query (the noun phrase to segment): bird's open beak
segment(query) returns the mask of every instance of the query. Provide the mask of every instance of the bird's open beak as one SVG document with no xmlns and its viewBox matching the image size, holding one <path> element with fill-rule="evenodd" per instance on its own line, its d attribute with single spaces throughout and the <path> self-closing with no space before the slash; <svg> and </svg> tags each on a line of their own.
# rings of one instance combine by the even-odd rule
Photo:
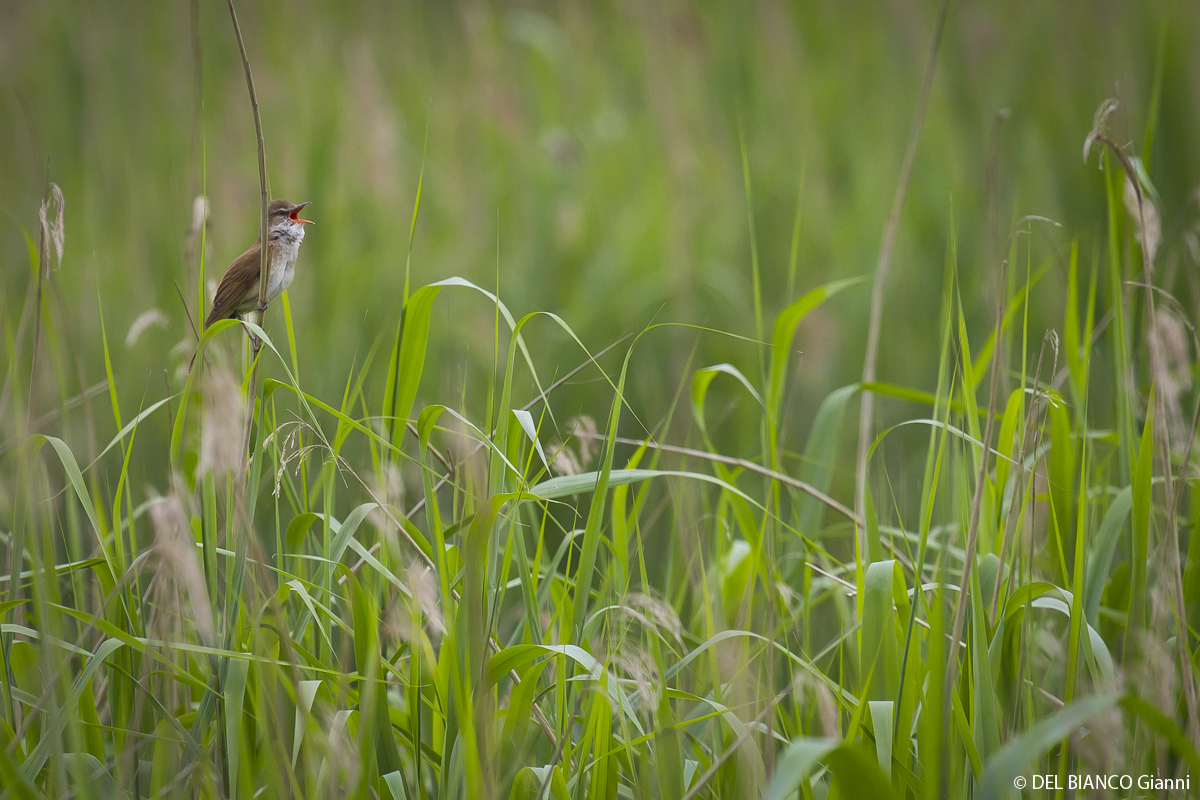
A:
<svg viewBox="0 0 1200 800">
<path fill-rule="evenodd" d="M 304 224 L 315 224 L 313 221 L 300 218 L 298 215 L 303 208 L 311 204 L 311 201 L 307 201 L 297 205 L 289 215 L 290 219 L 296 222 Z"/>
</svg>

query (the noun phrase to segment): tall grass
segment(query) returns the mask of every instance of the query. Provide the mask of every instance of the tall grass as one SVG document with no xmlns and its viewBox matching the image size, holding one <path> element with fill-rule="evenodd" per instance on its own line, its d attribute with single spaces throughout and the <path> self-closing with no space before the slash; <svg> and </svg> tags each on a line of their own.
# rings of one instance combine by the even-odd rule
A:
<svg viewBox="0 0 1200 800">
<path fill-rule="evenodd" d="M 114 796 L 611 797 L 815 796 L 1006 796 L 1014 778 L 1027 773 L 1186 776 L 1195 767 L 1192 645 L 1186 626 L 1194 553 L 1178 544 L 1196 507 L 1186 496 L 1195 413 L 1182 407 L 1177 372 L 1195 362 L 1185 323 L 1170 304 L 1156 301 L 1157 327 L 1135 311 L 1141 285 L 1124 289 L 1133 258 L 1112 258 L 1115 304 L 1098 291 L 1100 261 L 1081 271 L 1076 243 L 1049 258 L 1068 262 L 1069 290 L 1061 337 L 1031 342 L 1023 304 L 1047 271 L 1033 268 L 1026 236 L 1013 235 L 1006 259 L 1019 264 L 992 337 L 972 348 L 961 304 L 953 239 L 946 260 L 936 390 L 876 383 L 870 390 L 925 409 L 879 434 L 870 452 L 911 425 L 929 432 L 918 515 L 905 516 L 878 461 L 866 519 L 828 495 L 844 411 L 864 385 L 833 392 L 822 405 L 795 475 L 777 441 L 793 336 L 803 316 L 856 285 L 855 280 L 816 287 L 777 313 L 770 343 L 746 344 L 769 368 L 758 382 L 730 363 L 695 369 L 689 396 L 698 449 L 618 435 L 638 417 L 624 395 L 629 372 L 663 329 L 652 326 L 624 344 L 620 363 L 596 360 L 580 342 L 581 367 L 612 400 L 598 426 L 555 417 L 555 383 L 538 374 L 535 331 L 569 324 L 551 313 L 515 318 L 493 293 L 458 278 L 414 290 L 386 361 L 377 342 L 332 403 L 305 392 L 267 332 L 251 323 L 284 375 L 265 382 L 254 406 L 253 458 L 241 458 L 240 387 L 219 353 L 175 394 L 132 413 L 110 398 L 119 432 L 103 450 L 124 453 L 121 471 L 107 476 L 60 438 L 34 433 L 9 450 L 6 466 L 15 503 L 6 535 L 2 772 L 8 797 Z M 474 294 L 502 320 L 489 417 L 474 421 L 451 405 L 417 403 L 435 305 L 444 291 Z M 731 459 L 713 449 L 706 398 L 714 380 L 733 381 L 762 417 L 764 447 L 755 459 Z M 170 493 L 135 504 L 127 477 L 141 423 L 172 413 Z M 1130 323 L 1145 334 L 1113 345 L 1127 354 L 1129 377 L 1093 401 L 1092 355 Z M 1101 401 L 1137 414 L 1136 423 L 1103 430 L 1092 423 Z M 977 393 L 1004 368 L 1011 391 L 992 416 Z M 1116 242 L 1140 233 L 1119 204 L 1112 211 Z M 513 379 L 526 370 L 542 392 L 518 405 Z M 227 320 L 203 332 L 201 350 L 241 327 Z M 1109 185 L 1127 179 L 1114 158 L 1102 154 Z M 963 570 L 968 533 L 978 544 L 971 571 Z M 357 464 L 344 455 L 355 438 L 368 446 Z"/>
<path fill-rule="evenodd" d="M 938 309 L 889 308 L 889 316 L 924 315 L 929 336 L 905 343 L 935 364 L 930 381 L 856 382 L 827 393 L 810 418 L 796 419 L 805 321 L 815 312 L 844 314 L 868 292 L 862 277 L 821 283 L 787 270 L 798 296 L 772 297 L 758 257 L 750 150 L 740 145 L 749 220 L 755 331 L 723 332 L 690 320 L 651 323 L 612 343 L 578 335 L 569 316 L 541 310 L 518 316 L 497 255 L 495 286 L 453 277 L 410 287 L 368 344 L 327 365 L 302 352 L 287 294 L 272 327 L 222 320 L 198 335 L 196 369 L 150 382 L 134 407 L 115 387 L 121 353 L 99 313 L 96 363 L 82 360 L 66 305 L 52 303 L 64 225 L 47 190 L 38 234 L 27 233 L 30 289 L 8 347 L 3 407 L 0 609 L 0 797 L 610 798 L 1059 797 L 1063 790 L 1033 788 L 1033 776 L 1124 775 L 1185 780 L 1200 769 L 1196 668 L 1200 498 L 1193 461 L 1200 343 L 1167 261 L 1187 254 L 1146 168 L 1152 153 L 1114 140 L 1105 104 L 1084 147 L 1107 218 L 1104 231 L 1063 229 L 1040 217 L 1018 217 L 997 259 L 991 296 L 965 279 L 955 220 L 946 220 Z M 435 379 L 455 362 L 438 358 L 430 340 L 468 316 L 489 327 L 489 377 L 453 396 Z M 728 361 L 691 358 L 663 409 L 643 407 L 631 385 L 662 380 L 654 350 L 676 346 L 681 333 L 720 343 Z M 846 422 L 866 392 L 879 397 L 890 418 L 865 446 L 864 493 L 845 490 L 858 465 Z M 109 389 L 52 399 L 37 387 L 73 370 Z M 1048 330 L 1030 308 L 1061 275 L 1064 300 Z M 113 422 L 52 426 L 104 396 Z M 405 225 L 411 257 L 427 179 L 422 171 Z M 587 417 L 562 392 L 582 383 L 603 413 Z M 337 393 L 311 389 L 308 373 L 346 375 Z M 203 297 L 205 209 L 200 205 L 198 282 L 186 294 Z M 556 337 L 575 348 L 570 362 L 546 355 Z M 164 445 L 143 431 L 157 425 L 170 431 Z M 311 237 L 344 235 L 324 224 Z"/>
</svg>

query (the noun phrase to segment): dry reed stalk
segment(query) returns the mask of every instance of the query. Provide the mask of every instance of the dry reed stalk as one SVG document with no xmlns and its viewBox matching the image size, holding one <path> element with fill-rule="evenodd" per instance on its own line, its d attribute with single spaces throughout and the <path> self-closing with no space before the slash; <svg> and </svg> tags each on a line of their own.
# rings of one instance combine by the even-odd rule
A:
<svg viewBox="0 0 1200 800">
<path fill-rule="evenodd" d="M 258 101 L 250 63 L 234 5 L 233 0 L 226 0 L 243 64 L 256 132 L 260 190 L 260 263 L 259 296 L 254 318 L 259 326 L 263 325 L 267 308 L 267 291 L 270 274 L 268 227 L 268 193 L 266 169 L 265 144 Z M 253 426 L 253 410 L 257 392 L 258 358 L 262 344 L 257 336 L 252 334 L 250 338 L 252 346 L 251 371 L 247 401 L 246 427 L 244 439 L 246 445 L 244 449 L 248 452 L 251 431 Z"/>
</svg>

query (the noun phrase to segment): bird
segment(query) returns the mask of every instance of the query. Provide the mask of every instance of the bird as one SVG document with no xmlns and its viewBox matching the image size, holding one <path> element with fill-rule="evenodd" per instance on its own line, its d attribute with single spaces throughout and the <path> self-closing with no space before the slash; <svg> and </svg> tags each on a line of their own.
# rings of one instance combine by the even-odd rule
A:
<svg viewBox="0 0 1200 800">
<path fill-rule="evenodd" d="M 299 248 L 305 236 L 305 226 L 314 222 L 299 217 L 299 212 L 312 202 L 294 204 L 284 199 L 273 199 L 268 205 L 268 254 L 269 274 L 266 299 L 269 303 L 290 286 L 294 278 Z M 205 329 L 220 320 L 235 318 L 257 308 L 260 290 L 261 232 L 256 242 L 233 262 L 226 271 L 217 288 L 210 313 L 204 324 Z"/>
</svg>

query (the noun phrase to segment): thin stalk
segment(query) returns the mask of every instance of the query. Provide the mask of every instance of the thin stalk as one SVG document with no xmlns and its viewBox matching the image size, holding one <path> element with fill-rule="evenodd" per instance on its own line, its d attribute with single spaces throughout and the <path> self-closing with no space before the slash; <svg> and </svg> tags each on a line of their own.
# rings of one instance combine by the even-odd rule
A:
<svg viewBox="0 0 1200 800">
<path fill-rule="evenodd" d="M 263 326 L 268 305 L 267 290 L 270 274 L 268 227 L 268 194 L 265 149 L 265 144 L 258 101 L 251 67 L 233 0 L 227 0 L 228 7 L 242 60 L 256 130 L 260 194 L 260 243 L 259 298 L 255 309 L 257 325 Z M 256 335 L 250 335 L 252 349 L 251 370 L 247 400 L 246 428 L 244 438 L 246 446 L 243 450 L 248 450 L 250 435 L 253 425 L 253 412 L 257 388 L 258 360 L 261 342 Z"/>
<path fill-rule="evenodd" d="M 223 646 L 226 651 L 231 649 L 243 588 L 252 518 L 246 507 L 246 501 L 258 472 L 242 464 L 237 473 L 238 491 L 227 491 L 227 507 L 232 509 L 228 522 L 231 541 L 236 519 L 246 534 L 236 544 L 233 573 L 226 587 L 226 622 Z M 267 196 L 265 147 L 258 104 L 250 64 L 234 6 L 233 0 L 227 0 L 232 22 L 242 58 L 257 133 L 261 204 L 260 227 L 260 279 L 257 321 L 261 324 L 266 308 L 266 289 L 269 278 L 267 227 Z M 194 733 L 202 736 L 212 716 L 217 694 L 225 684 L 228 662 L 227 658 L 219 665 L 212 663 L 212 674 L 191 728 Z M 247 397 L 247 409 L 242 453 L 248 453 L 253 421 L 260 342 L 256 336 L 250 335 L 253 348 Z"/>
<path fill-rule="evenodd" d="M 49 243 L 44 223 L 39 231 L 39 261 L 34 303 L 34 327 L 28 396 L 26 411 L 26 436 L 31 435 L 36 392 L 39 346 L 41 336 L 43 296 L 45 279 L 49 266 Z M 46 200 L 43 199 L 43 220 Z"/>
<path fill-rule="evenodd" d="M 922 85 L 890 214 L 885 226 L 872 292 L 866 355 L 864 360 L 863 384 L 875 383 L 879 339 L 881 334 L 883 291 L 892 256 L 901 210 L 911 176 L 919 137 L 932 86 L 937 54 L 944 26 L 949 0 L 942 0 L 939 7 Z M 865 519 L 865 503 L 867 458 L 872 438 L 874 395 L 868 390 L 864 390 L 861 397 L 856 472 L 856 490 L 855 499 L 857 516 Z M 860 553 L 869 553 L 866 527 L 859 525 L 858 542 Z"/>
</svg>

